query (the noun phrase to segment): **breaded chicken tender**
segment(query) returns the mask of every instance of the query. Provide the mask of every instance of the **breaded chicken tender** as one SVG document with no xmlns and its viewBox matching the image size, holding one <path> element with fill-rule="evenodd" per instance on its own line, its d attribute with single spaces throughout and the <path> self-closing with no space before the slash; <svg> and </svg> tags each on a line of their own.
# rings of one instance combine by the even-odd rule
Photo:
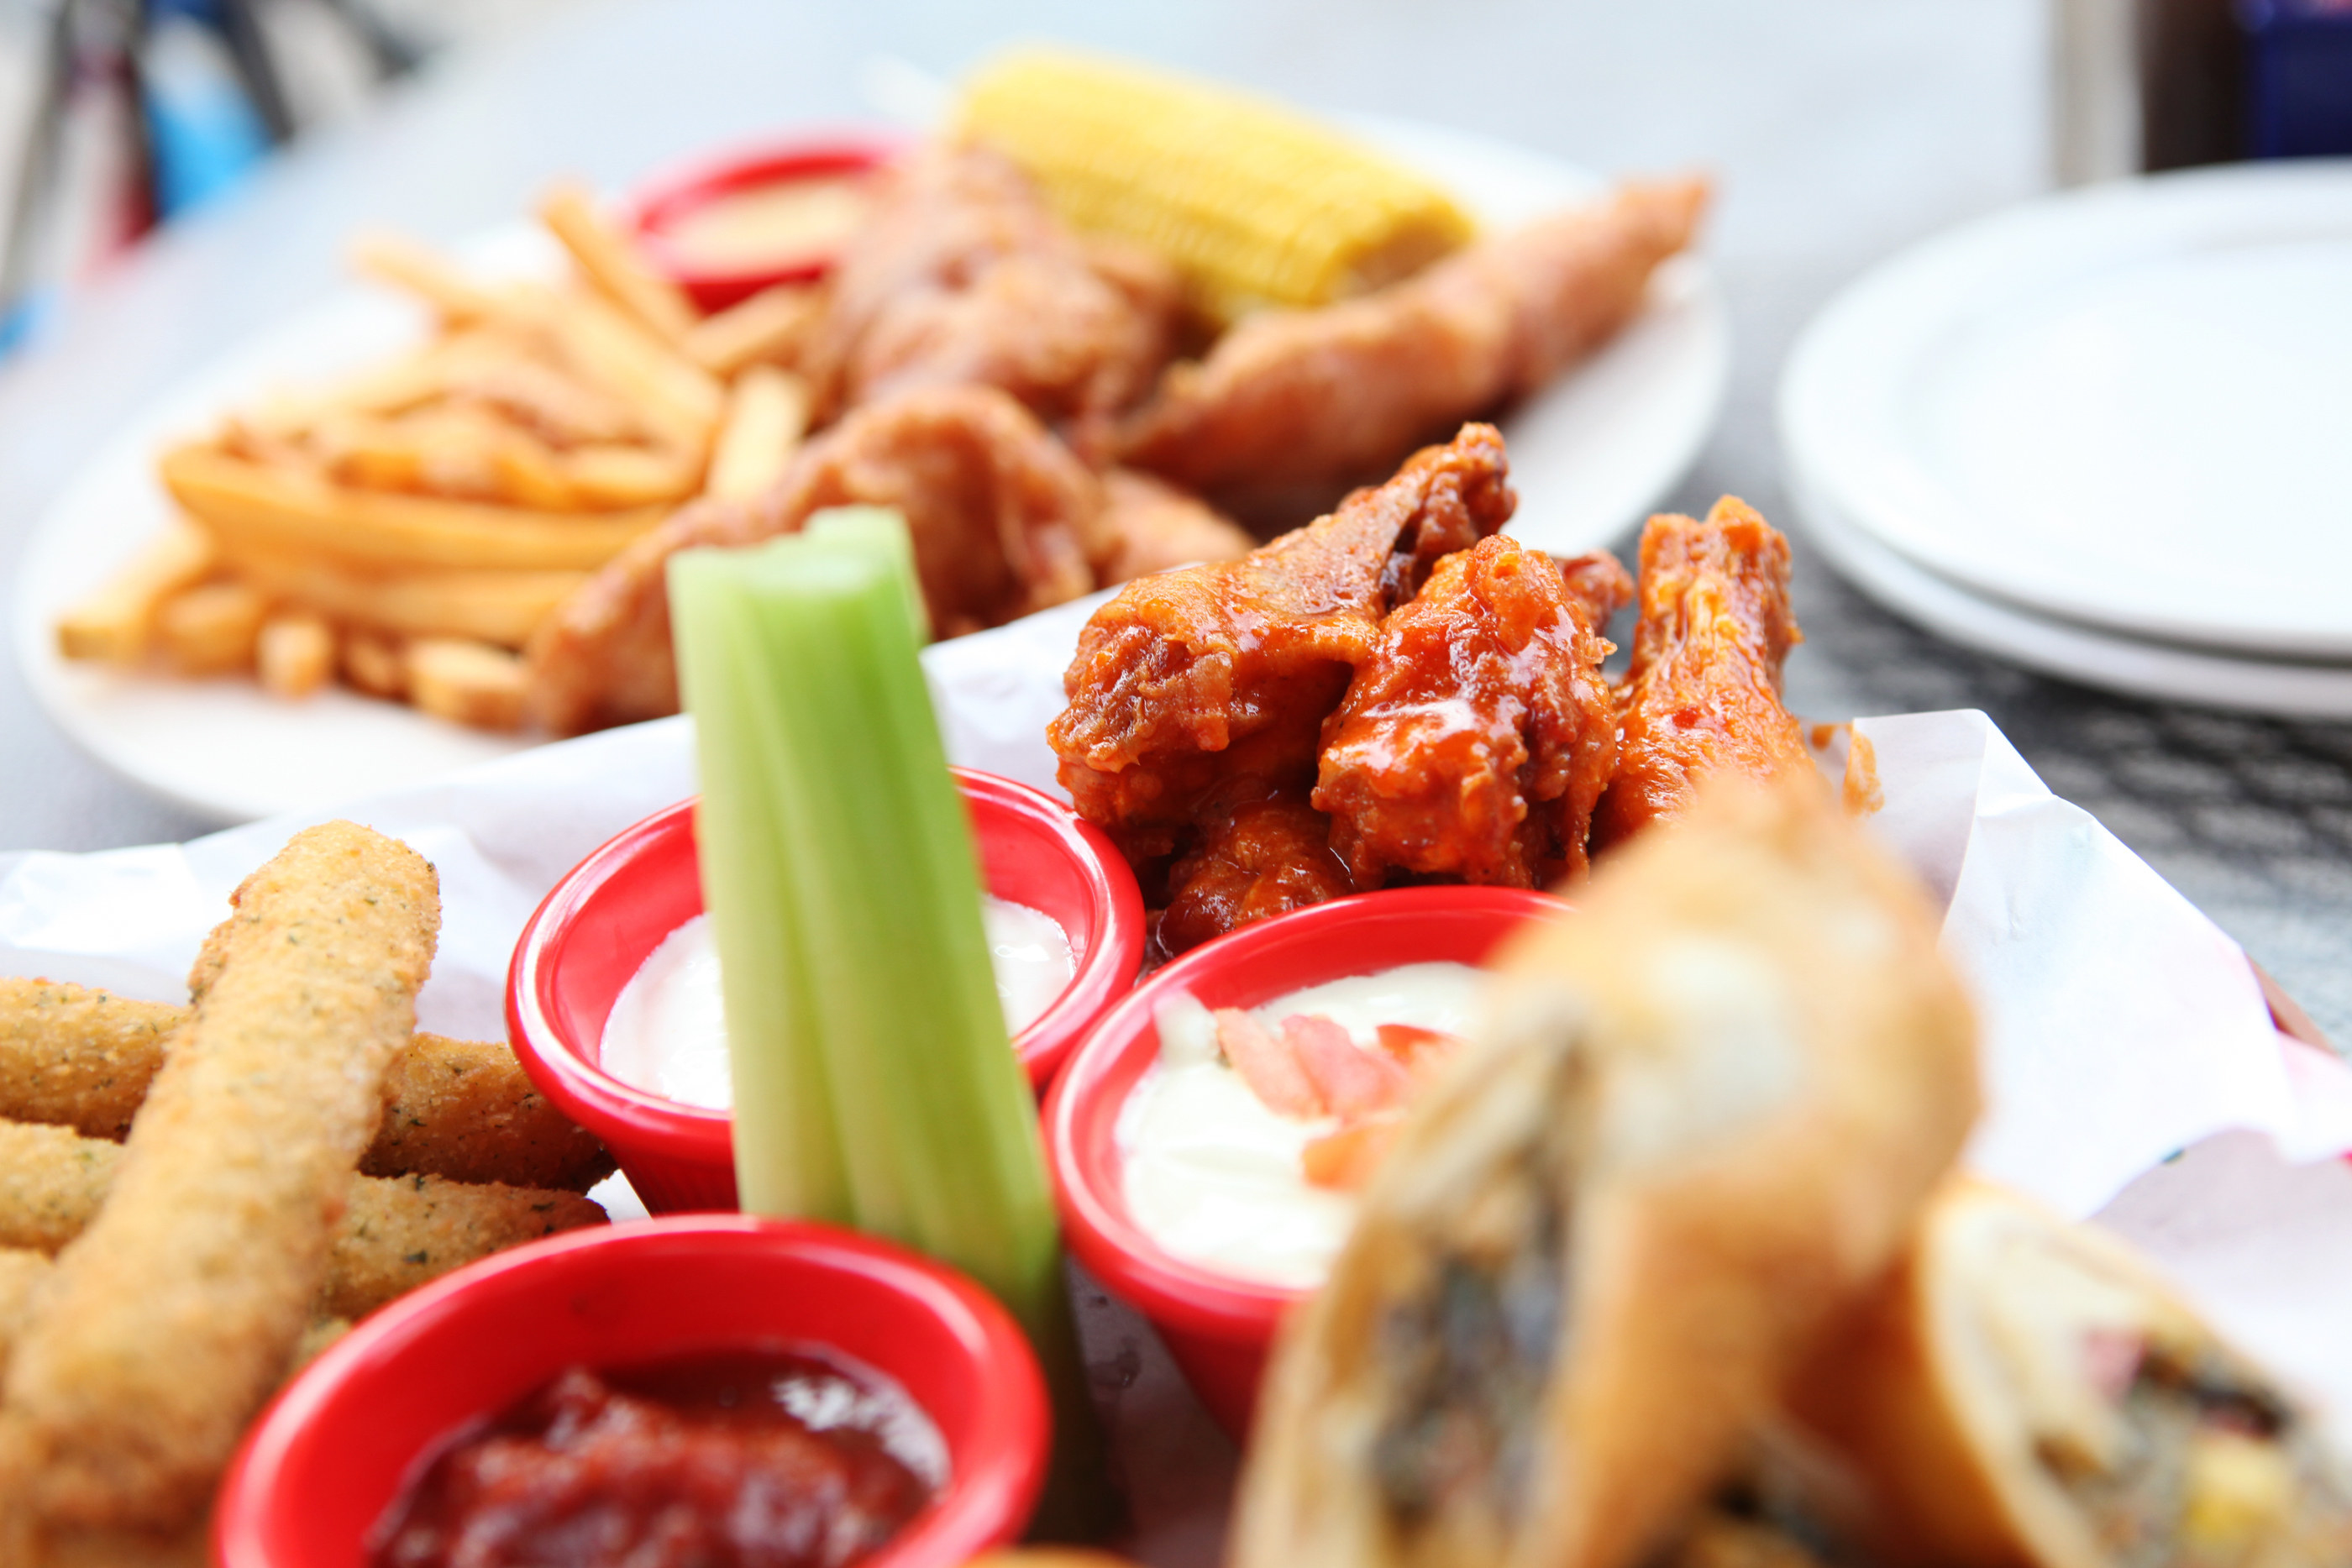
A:
<svg viewBox="0 0 2352 1568">
<path fill-rule="evenodd" d="M 1117 449 L 1121 460 L 1213 496 L 1234 488 L 1364 480 L 1461 420 L 1482 417 L 1543 385 L 1612 338 L 1640 308 L 1654 270 L 1690 243 L 1708 193 L 1703 180 L 1626 185 L 1609 199 L 1477 244 L 1389 288 L 1312 310 L 1263 312 L 1222 337 L 1203 361 L 1171 368 L 1154 398 L 1126 425 Z"/>
<path fill-rule="evenodd" d="M 242 1432 L 284 1373 L 328 1276 L 332 1239 L 357 1163 L 382 1119 L 382 1078 L 415 1028 L 415 997 L 430 967 L 440 920 L 433 867 L 405 846 L 345 821 L 305 830 L 237 890 L 194 1009 L 134 1121 L 108 1203 L 36 1291 L 0 1398 L 0 1467 L 21 1467 L 27 1500 L 43 1527 L 177 1531 L 198 1520 Z"/>
<path fill-rule="evenodd" d="M 507 1045 L 419 1033 L 386 1074 L 383 1121 L 360 1168 L 370 1176 L 427 1174 L 459 1181 L 583 1191 L 612 1171 L 612 1160 L 593 1135 L 571 1123 L 537 1092 Z M 103 989 L 35 979 L 0 978 L 0 1119 L 62 1125 L 91 1137 L 119 1140 L 124 1136 L 188 1009 L 128 998 Z"/>
</svg>

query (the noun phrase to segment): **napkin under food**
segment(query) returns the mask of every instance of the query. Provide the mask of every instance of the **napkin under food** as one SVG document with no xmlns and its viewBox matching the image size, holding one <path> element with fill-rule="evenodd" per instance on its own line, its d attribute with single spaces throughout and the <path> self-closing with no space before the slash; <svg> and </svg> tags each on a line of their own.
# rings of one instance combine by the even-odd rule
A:
<svg viewBox="0 0 2352 1568">
<path fill-rule="evenodd" d="M 1869 824 L 1946 904 L 1944 948 L 1969 981 L 1982 1017 L 1988 1111 L 1969 1153 L 1977 1167 L 2077 1217 L 2098 1213 L 2147 1249 L 2248 1347 L 2352 1412 L 2352 1169 L 2321 1162 L 2352 1148 L 2352 1070 L 2276 1032 L 2243 951 L 2084 811 L 2052 794 L 1985 715 L 1969 710 L 1856 720 L 1852 732 L 1873 756 L 1881 797 Z M 434 862 L 442 878 L 445 927 L 433 976 L 419 997 L 420 1027 L 463 1037 L 501 1037 L 503 975 L 521 924 L 560 876 L 607 837 L 694 789 L 691 721 L 677 717 L 541 747 L 445 779 L 235 829 L 188 842 L 72 855 L 34 852 L 0 856 L 0 972 L 105 985 L 139 998 L 182 1000 L 188 966 L 236 884 L 303 825 L 343 816 L 404 839 Z M 950 758 L 1057 792 L 1043 728 L 1064 704 L 1060 677 L 1095 597 L 995 630 L 935 645 L 923 654 Z"/>
</svg>

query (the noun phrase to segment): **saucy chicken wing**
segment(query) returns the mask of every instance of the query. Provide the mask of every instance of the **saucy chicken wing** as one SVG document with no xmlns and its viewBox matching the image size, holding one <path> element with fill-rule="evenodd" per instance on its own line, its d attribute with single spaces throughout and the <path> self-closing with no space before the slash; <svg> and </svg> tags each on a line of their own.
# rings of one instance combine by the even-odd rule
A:
<svg viewBox="0 0 2352 1568">
<path fill-rule="evenodd" d="M 1245 924 L 1360 891 L 1331 843 L 1331 821 L 1310 805 L 1302 790 L 1291 789 L 1223 808 L 1204 809 L 1194 845 L 1171 867 L 1169 880 L 1170 899 L 1159 928 L 1160 944 L 1171 953 L 1181 952 Z"/>
<path fill-rule="evenodd" d="M 1724 497 L 1703 521 L 1674 514 L 1651 517 L 1641 544 L 1640 615 L 1621 714 L 1620 747 L 1615 773 L 1594 814 L 1594 844 L 1605 849 L 1656 820 L 1682 813 L 1702 778 L 1730 771 L 1761 779 L 1815 770 L 1800 725 L 1781 704 L 1781 668 L 1789 649 L 1803 640 L 1789 602 L 1790 559 L 1787 538 L 1737 497 Z"/>
<path fill-rule="evenodd" d="M 870 217 L 847 242 L 831 278 L 825 308 L 803 361 L 818 390 L 820 410 L 836 411 L 919 386 L 974 382 L 1002 388 L 1049 422 L 1110 415 L 1142 398 L 1171 352 L 1181 295 L 1175 272 L 1153 256 L 1077 238 L 1059 225 L 1026 176 L 1001 155 L 971 146 L 939 145 L 918 153 L 886 174 Z"/>
<path fill-rule="evenodd" d="M 1260 313 L 1225 334 L 1203 361 L 1171 367 L 1152 401 L 1127 423 L 1118 444 L 1123 460 L 1205 492 L 1356 479 L 1385 468 L 1420 440 L 1534 391 L 1607 341 L 1636 313 L 1654 268 L 1689 244 L 1708 193 L 1704 181 L 1626 185 L 1609 200 L 1474 246 L 1401 284 L 1319 309 Z"/>
<path fill-rule="evenodd" d="M 1047 729 L 1062 783 L 1087 820 L 1107 830 L 1138 862 L 1171 852 L 1202 803 L 1242 780 L 1303 789 L 1313 781 L 1321 723 L 1345 692 L 1354 667 L 1374 650 L 1381 618 L 1417 591 L 1438 559 L 1498 530 L 1515 507 L 1501 437 L 1491 426 L 1466 425 L 1452 444 L 1419 452 L 1384 486 L 1354 493 L 1334 512 L 1233 562 L 1160 574 L 1132 582 L 1089 620 L 1064 680 L 1070 704 Z"/>
<path fill-rule="evenodd" d="M 670 554 L 691 546 L 747 546 L 797 528 L 814 512 L 835 506 L 866 504 L 895 507 L 906 517 L 935 635 L 947 636 L 994 624 L 1081 596 L 1096 587 L 1096 569 L 1118 553 L 1101 481 L 1013 397 L 990 386 L 921 387 L 860 408 L 803 447 L 776 487 L 751 502 L 703 501 L 690 505 L 632 544 L 548 616 L 528 647 L 533 711 L 550 729 L 564 734 L 675 713 L 679 706 L 664 573 Z"/>
<path fill-rule="evenodd" d="M 1595 628 L 1632 596 L 1622 566 L 1603 553 L 1564 567 L 1502 535 L 1442 561 L 1416 598 L 1390 614 L 1339 708 L 1326 721 L 1314 805 L 1331 817 L 1330 842 L 1360 887 L 1379 887 L 1392 871 L 1457 877 L 1471 883 L 1535 887 L 1584 873 L 1590 817 L 1617 759 L 1615 698 L 1601 670 L 1612 647 Z M 1598 593 L 1598 605 L 1571 589 L 1571 579 Z"/>
</svg>

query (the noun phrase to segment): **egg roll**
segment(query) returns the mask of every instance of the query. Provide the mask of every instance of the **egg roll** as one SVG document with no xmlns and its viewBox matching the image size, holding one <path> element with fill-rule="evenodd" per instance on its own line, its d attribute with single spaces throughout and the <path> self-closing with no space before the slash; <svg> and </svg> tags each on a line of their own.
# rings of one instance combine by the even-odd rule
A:
<svg viewBox="0 0 2352 1568">
<path fill-rule="evenodd" d="M 1838 1314 L 1895 1258 L 1913 1216 L 1958 1152 L 1979 1103 L 1971 1009 L 1936 947 L 1937 923 L 1918 888 L 1812 788 L 1727 780 L 1704 789 L 1688 816 L 1635 841 L 1598 873 L 1572 920 L 1530 925 L 1501 953 L 1478 1038 L 1414 1105 L 1326 1288 L 1285 1325 L 1270 1373 L 1236 1517 L 1234 1568 L 1623 1568 L 1665 1548 L 1738 1458 L 1744 1434 Z"/>
<path fill-rule="evenodd" d="M 1853 1464 L 1873 1505 L 1867 1542 L 1875 1563 L 1979 1568 L 2317 1568 L 2352 1562 L 2352 1477 L 2308 1407 L 2200 1319 L 2125 1243 L 2095 1228 L 2070 1223 L 2011 1192 L 1973 1178 L 1954 1178 L 1932 1200 L 1899 1267 L 1791 1396 L 1792 1409 Z"/>
</svg>

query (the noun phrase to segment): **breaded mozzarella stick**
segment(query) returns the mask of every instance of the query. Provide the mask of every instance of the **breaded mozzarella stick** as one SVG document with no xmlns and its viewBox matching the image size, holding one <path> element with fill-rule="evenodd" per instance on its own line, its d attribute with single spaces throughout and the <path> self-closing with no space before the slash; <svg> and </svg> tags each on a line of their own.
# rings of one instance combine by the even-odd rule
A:
<svg viewBox="0 0 2352 1568">
<path fill-rule="evenodd" d="M 612 1163 L 593 1135 L 574 1125 L 539 1094 L 507 1045 L 418 1033 L 385 1076 L 383 1117 L 361 1168 L 368 1175 L 430 1174 L 456 1180 L 583 1191 L 612 1170 Z M 168 1036 L 188 1017 L 188 1009 L 124 998 L 103 989 L 36 979 L 0 978 L 0 1119 L 64 1125 L 92 1137 L 120 1140 L 126 1133 L 168 1049 Z"/>
<path fill-rule="evenodd" d="M 40 1288 L 0 1396 L 0 1447 L 29 1462 L 29 1499 L 45 1526 L 175 1530 L 200 1516 L 242 1431 L 284 1373 L 328 1276 L 332 1237 L 358 1161 L 380 1123 L 382 1078 L 414 1029 L 415 998 L 429 969 L 440 918 L 433 867 L 401 843 L 340 821 L 304 831 L 236 892 L 233 913 L 207 944 L 218 960 L 132 1126 L 109 1200 Z"/>
</svg>

